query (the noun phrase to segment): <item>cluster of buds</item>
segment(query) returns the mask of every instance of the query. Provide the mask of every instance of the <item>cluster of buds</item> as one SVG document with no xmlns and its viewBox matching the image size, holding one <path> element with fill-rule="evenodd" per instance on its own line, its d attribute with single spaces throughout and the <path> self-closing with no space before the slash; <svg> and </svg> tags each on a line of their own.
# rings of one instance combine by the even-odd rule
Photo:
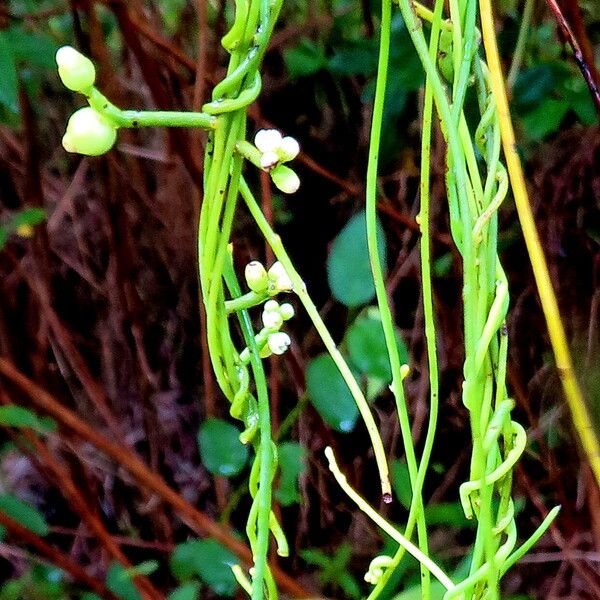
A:
<svg viewBox="0 0 600 600">
<path fill-rule="evenodd" d="M 291 344 L 291 339 L 287 333 L 279 331 L 284 322 L 292 318 L 295 313 L 293 306 L 288 303 L 279 304 L 276 300 L 270 300 L 265 303 L 262 315 L 262 319 L 264 331 L 267 335 L 267 342 L 261 351 L 261 357 L 265 358 L 272 354 L 281 355 L 288 349 Z"/>
<path fill-rule="evenodd" d="M 252 261 L 246 266 L 245 273 L 245 277 L 248 288 L 257 294 L 263 294 L 267 293 L 272 296 L 280 292 L 287 292 L 292 291 L 292 282 L 283 265 L 278 261 L 273 264 L 267 271 L 263 264 L 258 261 Z"/>
<path fill-rule="evenodd" d="M 117 135 L 117 126 L 112 122 L 91 107 L 85 107 L 75 112 L 69 120 L 62 144 L 67 151 L 92 156 L 96 156 L 106 153 L 114 145 Z M 69 45 L 59 48 L 56 54 L 59 75 L 64 85 L 70 90 L 90 96 L 95 82 L 96 74 L 93 63 L 85 56 Z"/>
<path fill-rule="evenodd" d="M 257 132 L 254 140 L 254 144 L 260 153 L 259 166 L 265 171 L 269 173 L 276 187 L 281 191 L 287 194 L 291 194 L 297 191 L 300 185 L 300 180 L 297 174 L 290 168 L 282 164 L 293 160 L 299 154 L 300 148 L 297 140 L 290 136 L 283 136 L 278 130 L 272 129 L 262 129 Z"/>
</svg>

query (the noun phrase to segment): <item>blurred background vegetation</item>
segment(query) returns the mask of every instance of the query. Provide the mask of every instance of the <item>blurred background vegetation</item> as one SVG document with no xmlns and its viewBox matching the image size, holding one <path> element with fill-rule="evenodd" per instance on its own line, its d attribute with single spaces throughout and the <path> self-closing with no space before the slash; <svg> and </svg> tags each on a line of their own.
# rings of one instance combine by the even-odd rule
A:
<svg viewBox="0 0 600 600">
<path fill-rule="evenodd" d="M 195 258 L 196 221 L 200 202 L 203 137 L 195 131 L 122 131 L 117 147 L 104 158 L 69 156 L 59 143 L 68 117 L 80 103 L 57 79 L 53 57 L 58 46 L 72 44 L 94 59 L 101 88 L 119 107 L 186 110 L 200 107 L 223 74 L 224 55 L 218 43 L 232 17 L 233 2 L 222 0 L 5 0 L 0 3 L 0 477 L 0 599 L 170 598 L 174 600 L 242 596 L 227 565 L 248 559 L 241 541 L 247 508 L 248 455 L 213 380 L 204 347 Z M 287 0 L 265 63 L 263 94 L 251 110 L 252 128 L 272 125 L 299 139 L 303 150 L 298 165 L 303 187 L 289 200 L 270 191 L 267 178 L 256 181 L 265 211 L 277 228 L 373 404 L 392 466 L 396 502 L 382 509 L 392 520 L 403 524 L 410 501 L 393 400 L 387 390 L 390 374 L 368 265 L 363 214 L 365 167 L 377 55 L 378 0 Z M 343 497 L 324 466 L 323 447 L 333 445 L 351 482 L 374 503 L 379 502 L 376 470 L 366 434 L 349 393 L 302 311 L 291 324 L 293 351 L 269 361 L 273 423 L 280 445 L 281 470 L 274 498 L 293 552 L 287 560 L 273 556 L 283 594 L 355 599 L 369 592 L 362 578 L 372 557 L 394 546 Z M 538 224 L 586 397 L 600 425 L 600 132 L 593 98 L 544 0 L 536 0 L 522 62 L 512 88 L 512 106 Z M 555 527 L 504 580 L 506 598 L 600 598 L 600 494 L 580 457 L 562 395 L 514 207 L 510 198 L 501 210 L 501 249 L 511 288 L 509 381 L 520 421 L 528 425 L 529 446 L 514 476 L 521 532 L 527 536 L 555 503 L 563 506 Z M 418 260 L 418 211 L 419 111 L 423 74 L 399 14 L 394 19 L 392 66 L 385 119 L 379 199 L 390 294 L 394 304 L 401 354 L 412 370 L 406 382 L 415 439 L 422 442 L 428 394 Z M 433 175 L 434 283 L 442 374 L 439 430 L 425 494 L 433 555 L 450 571 L 463 568 L 472 533 L 458 502 L 458 486 L 469 472 L 467 417 L 460 400 L 462 327 L 458 254 L 450 239 L 444 192 L 444 150 L 438 131 Z M 560 2 L 587 57 L 600 58 L 600 3 L 594 0 Z M 500 46 L 509 71 L 524 8 L 518 0 L 497 1 Z M 239 267 L 252 259 L 270 260 L 259 235 L 241 211 L 236 223 L 235 252 Z M 417 564 L 406 559 L 386 597 L 419 598 Z"/>
</svg>

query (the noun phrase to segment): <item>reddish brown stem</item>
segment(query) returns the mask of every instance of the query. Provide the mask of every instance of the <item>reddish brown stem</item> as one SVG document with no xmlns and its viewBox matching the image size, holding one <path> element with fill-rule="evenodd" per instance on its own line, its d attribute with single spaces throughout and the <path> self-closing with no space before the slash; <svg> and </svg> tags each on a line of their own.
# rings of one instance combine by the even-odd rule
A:
<svg viewBox="0 0 600 600">
<path fill-rule="evenodd" d="M 596 106 L 599 117 L 600 117 L 600 83 L 597 71 L 592 56 L 592 62 L 586 59 L 578 40 L 566 19 L 561 9 L 556 0 L 546 0 L 557 21 L 560 29 L 563 35 L 573 50 L 575 60 L 589 88 Z"/>
<path fill-rule="evenodd" d="M 101 580 L 91 576 L 81 567 L 75 563 L 64 553 L 50 545 L 38 536 L 9 517 L 4 513 L 0 511 L 0 525 L 4 526 L 11 535 L 17 537 L 24 543 L 34 548 L 38 553 L 73 577 L 73 579 L 84 585 L 104 598 L 108 600 L 117 600 L 117 598 L 109 591 Z"/>
<path fill-rule="evenodd" d="M 6 359 L 0 357 L 0 373 L 26 393 L 34 404 L 62 425 L 95 446 L 129 472 L 140 484 L 156 493 L 177 512 L 181 519 L 197 534 L 211 536 L 233 552 L 247 564 L 252 564 L 252 556 L 249 548 L 232 536 L 227 530 L 216 523 L 205 514 L 192 506 L 127 448 L 114 444 L 97 431 L 85 423 L 74 413 L 65 407 L 47 392 L 21 373 Z M 292 578 L 277 567 L 272 567 L 273 575 L 282 590 L 297 598 L 306 598 L 312 595 Z"/>
</svg>

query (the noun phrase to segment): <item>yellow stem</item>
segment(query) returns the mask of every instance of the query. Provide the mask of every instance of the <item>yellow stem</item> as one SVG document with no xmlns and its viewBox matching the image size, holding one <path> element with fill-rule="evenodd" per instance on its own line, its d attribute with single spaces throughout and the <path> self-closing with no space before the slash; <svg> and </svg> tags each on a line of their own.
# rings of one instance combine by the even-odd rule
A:
<svg viewBox="0 0 600 600">
<path fill-rule="evenodd" d="M 523 171 L 516 147 L 516 142 L 510 114 L 502 69 L 497 46 L 491 0 L 480 0 L 480 8 L 483 38 L 492 89 L 498 111 L 503 148 L 516 206 L 547 325 L 559 375 L 572 417 L 573 424 L 579 436 L 584 452 L 591 467 L 598 487 L 600 487 L 600 447 L 590 415 L 574 372 L 573 365 L 556 299 L 530 205 Z"/>
</svg>

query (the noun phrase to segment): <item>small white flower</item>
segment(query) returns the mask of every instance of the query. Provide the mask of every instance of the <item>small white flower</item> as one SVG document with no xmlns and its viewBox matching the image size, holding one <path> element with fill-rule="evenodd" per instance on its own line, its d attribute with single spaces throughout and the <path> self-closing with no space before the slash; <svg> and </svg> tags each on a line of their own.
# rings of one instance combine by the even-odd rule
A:
<svg viewBox="0 0 600 600">
<path fill-rule="evenodd" d="M 293 306 L 288 303 L 284 303 L 280 306 L 279 310 L 282 317 L 284 321 L 288 321 L 289 320 L 295 315 L 295 311 Z"/>
<path fill-rule="evenodd" d="M 283 265 L 277 260 L 271 267 L 268 272 L 269 279 L 273 284 L 276 291 L 291 291 L 293 287 L 292 282 Z"/>
<path fill-rule="evenodd" d="M 275 168 L 281 164 L 292 160 L 299 154 L 300 148 L 299 144 L 296 139 L 290 136 L 283 137 L 279 131 L 274 129 L 263 129 L 257 132 L 254 142 L 256 147 L 261 153 L 260 164 L 261 168 L 268 172 Z M 281 177 L 288 176 L 287 188 L 293 188 L 295 184 L 295 180 L 290 179 L 290 174 L 282 170 Z M 281 187 L 276 183 L 281 190 L 286 191 Z M 297 184 L 294 190 L 297 189 Z"/>
<path fill-rule="evenodd" d="M 269 151 L 262 154 L 260 161 L 261 168 L 268 172 L 275 167 L 278 163 L 280 159 L 279 154 L 273 151 Z"/>
<path fill-rule="evenodd" d="M 264 307 L 264 311 L 267 312 L 279 312 L 280 308 L 279 303 L 275 300 L 272 299 L 265 302 Z"/>
<path fill-rule="evenodd" d="M 264 328 L 271 330 L 278 330 L 282 326 L 283 322 L 283 317 L 279 311 L 268 311 L 264 310 L 262 316 L 262 320 Z"/>
<path fill-rule="evenodd" d="M 282 141 L 282 135 L 277 129 L 262 129 L 257 132 L 254 141 L 255 146 L 263 153 L 272 152 L 276 152 Z"/>
<path fill-rule="evenodd" d="M 300 147 L 298 141 L 294 138 L 290 136 L 287 136 L 282 139 L 278 149 L 278 153 L 281 161 L 286 162 L 290 161 L 297 157 L 300 151 Z"/>
<path fill-rule="evenodd" d="M 272 353 L 277 355 L 281 355 L 288 349 L 291 344 L 291 340 L 288 334 L 281 332 L 277 332 L 272 334 L 268 338 L 268 346 Z"/>
</svg>

